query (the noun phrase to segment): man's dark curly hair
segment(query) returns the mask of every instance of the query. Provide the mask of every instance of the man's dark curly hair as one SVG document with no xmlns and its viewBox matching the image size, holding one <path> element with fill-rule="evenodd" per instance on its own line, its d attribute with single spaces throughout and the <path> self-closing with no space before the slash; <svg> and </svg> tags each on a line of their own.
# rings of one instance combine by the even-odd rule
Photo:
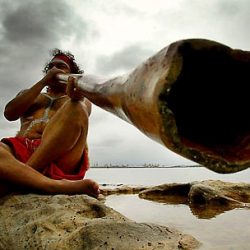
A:
<svg viewBox="0 0 250 250">
<path fill-rule="evenodd" d="M 50 54 L 51 54 L 52 58 L 51 61 L 53 58 L 60 55 L 62 55 L 67 56 L 71 62 L 71 66 L 70 64 L 71 69 L 71 73 L 76 74 L 81 74 L 85 71 L 83 70 L 81 70 L 79 66 L 76 64 L 75 59 L 73 54 L 68 51 L 63 51 L 57 48 L 56 48 L 52 50 Z M 50 68 L 49 68 L 51 60 L 49 62 L 47 62 L 43 70 L 43 73 L 47 73 Z"/>
</svg>

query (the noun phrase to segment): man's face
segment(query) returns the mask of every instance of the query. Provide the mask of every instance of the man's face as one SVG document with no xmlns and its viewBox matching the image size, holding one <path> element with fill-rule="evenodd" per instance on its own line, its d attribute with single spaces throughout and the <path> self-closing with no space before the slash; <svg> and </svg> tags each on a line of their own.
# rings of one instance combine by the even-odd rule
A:
<svg viewBox="0 0 250 250">
<path fill-rule="evenodd" d="M 60 69 L 64 71 L 64 73 L 70 73 L 71 71 L 70 66 L 64 61 L 58 58 L 54 58 L 49 64 L 49 70 L 53 68 L 53 67 L 57 67 L 55 68 Z"/>
</svg>

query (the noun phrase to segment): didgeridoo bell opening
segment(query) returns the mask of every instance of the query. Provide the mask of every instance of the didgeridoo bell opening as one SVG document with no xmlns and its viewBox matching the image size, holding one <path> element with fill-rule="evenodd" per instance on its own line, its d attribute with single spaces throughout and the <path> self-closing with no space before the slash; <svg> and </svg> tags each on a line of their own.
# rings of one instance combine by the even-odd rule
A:
<svg viewBox="0 0 250 250">
<path fill-rule="evenodd" d="M 171 150 L 214 171 L 222 173 L 233 173 L 248 168 L 250 164 L 250 128 L 249 105 L 250 59 L 250 51 L 234 50 L 227 46 L 213 41 L 201 39 L 189 39 L 175 42 L 163 49 L 139 66 L 128 75 L 111 79 L 100 84 L 89 81 L 87 77 L 79 80 L 79 86 L 90 101 L 111 112 L 134 125 L 145 134 L 154 140 L 159 142 Z"/>
<path fill-rule="evenodd" d="M 201 164 L 216 172 L 225 173 L 236 172 L 250 167 L 250 128 L 249 105 L 250 59 L 250 53 L 245 51 L 234 50 L 224 45 L 215 42 L 203 40 L 187 40 L 173 46 L 176 61 L 170 70 L 169 75 L 171 75 L 170 81 L 159 95 L 159 106 L 164 122 L 164 127 L 168 137 L 172 137 L 172 149 L 188 158 Z"/>
</svg>

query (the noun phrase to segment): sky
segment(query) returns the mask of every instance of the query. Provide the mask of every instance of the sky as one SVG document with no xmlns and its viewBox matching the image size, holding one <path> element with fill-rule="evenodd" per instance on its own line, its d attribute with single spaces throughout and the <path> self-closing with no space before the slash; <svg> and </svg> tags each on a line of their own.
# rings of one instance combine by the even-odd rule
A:
<svg viewBox="0 0 250 250">
<path fill-rule="evenodd" d="M 45 64 L 50 58 L 50 51 L 54 48 L 59 48 L 73 53 L 77 61 L 87 74 L 92 74 L 111 78 L 131 71 L 146 59 L 173 42 L 183 39 L 194 38 L 203 38 L 217 41 L 231 47 L 250 51 L 250 35 L 249 31 L 250 21 L 250 0 L 244 0 L 150 0 L 70 0 L 35 0 L 0 0 L 0 97 L 0 138 L 14 136 L 19 129 L 19 122 L 8 122 L 3 115 L 4 107 L 20 90 L 28 88 L 40 80 L 43 76 L 42 70 Z M 90 119 L 88 139 L 91 165 L 119 164 L 130 165 L 155 164 L 168 166 L 193 164 L 194 163 L 173 153 L 163 146 L 149 139 L 136 128 L 94 105 Z"/>
</svg>

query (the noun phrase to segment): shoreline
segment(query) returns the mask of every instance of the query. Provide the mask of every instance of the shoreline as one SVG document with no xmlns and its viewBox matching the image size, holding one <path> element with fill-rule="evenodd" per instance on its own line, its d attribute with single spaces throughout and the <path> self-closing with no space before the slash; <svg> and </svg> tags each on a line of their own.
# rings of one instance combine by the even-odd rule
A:
<svg viewBox="0 0 250 250">
<path fill-rule="evenodd" d="M 127 169 L 131 168 L 142 169 L 152 169 L 150 168 L 157 169 L 164 169 L 162 168 L 166 169 L 181 168 L 199 168 L 204 166 L 198 165 L 184 165 L 182 166 L 154 166 L 156 167 L 152 166 L 92 166 L 89 168 L 94 169 L 104 169 L 108 168 L 117 169 Z"/>
</svg>

